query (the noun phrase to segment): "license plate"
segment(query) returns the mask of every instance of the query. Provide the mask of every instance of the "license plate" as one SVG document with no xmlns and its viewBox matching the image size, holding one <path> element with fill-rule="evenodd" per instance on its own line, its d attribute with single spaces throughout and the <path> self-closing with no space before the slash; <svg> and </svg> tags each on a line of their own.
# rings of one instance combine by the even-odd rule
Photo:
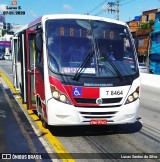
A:
<svg viewBox="0 0 160 162">
<path fill-rule="evenodd" d="M 90 125 L 106 125 L 107 124 L 107 120 L 91 120 L 90 123 Z"/>
</svg>

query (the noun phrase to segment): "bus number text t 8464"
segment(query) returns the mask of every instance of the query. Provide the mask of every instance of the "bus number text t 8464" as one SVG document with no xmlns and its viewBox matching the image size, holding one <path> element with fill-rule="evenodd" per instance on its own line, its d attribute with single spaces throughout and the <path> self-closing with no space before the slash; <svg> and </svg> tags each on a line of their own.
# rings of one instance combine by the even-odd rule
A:
<svg viewBox="0 0 160 162">
<path fill-rule="evenodd" d="M 115 91 L 106 91 L 106 95 L 123 95 L 123 91 L 117 90 L 118 91 L 113 90 Z"/>
</svg>

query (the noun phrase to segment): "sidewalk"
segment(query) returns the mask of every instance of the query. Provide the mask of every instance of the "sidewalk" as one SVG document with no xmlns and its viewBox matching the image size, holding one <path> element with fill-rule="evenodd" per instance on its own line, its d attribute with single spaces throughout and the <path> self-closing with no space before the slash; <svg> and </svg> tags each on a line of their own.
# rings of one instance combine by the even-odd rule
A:
<svg viewBox="0 0 160 162">
<path fill-rule="evenodd" d="M 13 109 L 15 109 L 14 105 L 9 100 L 8 95 L 9 91 L 11 93 L 9 89 L 5 89 L 2 84 L 1 81 L 1 77 L 0 79 L 0 153 L 31 153 L 28 143 L 21 130 L 13 112 Z M 12 100 L 14 98 L 10 96 L 10 100 Z M 16 111 L 18 111 L 18 106 L 16 106 Z M 31 160 L 34 161 L 36 160 Z"/>
<path fill-rule="evenodd" d="M 0 158 L 2 162 L 10 162 L 20 160 L 18 159 L 19 157 L 21 162 L 21 156 L 17 156 L 22 154 L 26 155 L 35 154 L 37 154 L 38 157 L 38 153 L 43 154 L 43 153 L 47 155 L 48 156 L 46 149 L 41 142 L 40 137 L 36 134 L 27 118 L 21 108 L 17 101 L 16 101 L 14 97 L 16 94 L 13 93 L 6 83 L 6 82 L 0 73 Z M 23 159 L 23 161 L 30 162 L 35 162 L 39 160 L 33 159 Z M 16 158 L 14 159 L 13 160 L 12 154 L 19 154 L 13 158 Z M 2 153 L 4 156 L 5 160 L 2 160 Z M 47 161 L 52 161 L 49 159 L 45 159 L 46 162 Z M 5 154 L 9 156 L 6 157 Z"/>
<path fill-rule="evenodd" d="M 152 86 L 150 87 L 160 88 L 160 75 L 150 74 L 144 73 L 140 73 L 141 80 L 141 84 L 143 85 Z"/>
</svg>

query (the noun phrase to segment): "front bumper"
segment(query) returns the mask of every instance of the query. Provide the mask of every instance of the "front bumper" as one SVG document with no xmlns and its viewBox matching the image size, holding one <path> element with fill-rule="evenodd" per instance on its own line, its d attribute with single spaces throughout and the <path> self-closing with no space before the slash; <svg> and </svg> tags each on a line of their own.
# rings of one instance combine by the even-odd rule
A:
<svg viewBox="0 0 160 162">
<path fill-rule="evenodd" d="M 116 124 L 115 125 L 119 124 L 134 123 L 136 120 L 137 116 L 137 112 L 139 105 L 139 99 L 136 100 L 136 101 L 129 104 L 124 105 L 116 107 L 76 107 L 72 105 L 65 104 L 57 101 L 53 99 L 50 99 L 47 104 L 47 117 L 48 115 L 47 121 L 49 125 L 65 126 L 73 125 L 90 125 L 90 121 L 93 120 L 107 120 L 107 124 L 110 125 Z"/>
</svg>

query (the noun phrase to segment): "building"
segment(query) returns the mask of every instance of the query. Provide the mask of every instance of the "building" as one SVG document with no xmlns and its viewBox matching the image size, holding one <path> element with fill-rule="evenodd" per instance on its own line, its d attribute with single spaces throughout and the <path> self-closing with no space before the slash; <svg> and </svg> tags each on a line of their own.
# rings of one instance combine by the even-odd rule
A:
<svg viewBox="0 0 160 162">
<path fill-rule="evenodd" d="M 152 29 L 139 29 L 136 31 L 136 35 L 138 43 L 137 47 L 138 49 L 137 48 L 139 62 L 146 62 L 148 57 L 150 56 L 148 55 L 149 53 L 151 41 L 150 36 L 151 31 L 152 33 Z"/>
<path fill-rule="evenodd" d="M 5 21 L 5 15 L 1 14 L 0 15 L 0 23 L 4 23 Z"/>
<path fill-rule="evenodd" d="M 12 28 L 12 27 L 11 23 L 7 23 L 5 22 L 5 18 L 2 18 L 4 17 L 0 15 L 0 41 L 4 40 L 3 36 L 9 32 Z"/>
<path fill-rule="evenodd" d="M 156 13 L 156 15 L 154 25 L 154 29 L 152 33 L 151 34 L 151 49 L 149 54 L 150 58 L 150 70 L 155 74 L 160 74 L 160 11 Z"/>
<path fill-rule="evenodd" d="M 0 41 L 0 55 L 5 54 L 11 54 L 11 42 L 9 41 Z"/>
<path fill-rule="evenodd" d="M 157 11 L 158 13 L 160 9 L 154 9 L 152 10 L 144 11 L 141 16 L 136 16 L 135 19 L 129 22 L 128 23 L 129 26 L 135 40 L 137 40 L 134 42 L 138 42 L 136 44 L 137 54 L 138 52 L 138 58 L 139 62 L 147 62 L 149 65 L 149 53 L 151 46 L 151 42 L 150 33 L 153 31 L 154 27 L 154 22 L 156 15 Z"/>
</svg>

